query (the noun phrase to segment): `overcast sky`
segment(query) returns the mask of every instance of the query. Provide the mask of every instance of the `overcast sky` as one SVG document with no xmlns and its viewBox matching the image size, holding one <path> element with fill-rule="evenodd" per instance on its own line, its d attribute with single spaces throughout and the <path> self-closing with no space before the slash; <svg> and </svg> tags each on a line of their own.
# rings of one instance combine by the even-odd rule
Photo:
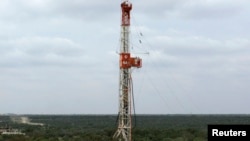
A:
<svg viewBox="0 0 250 141">
<path fill-rule="evenodd" d="M 120 1 L 108 0 L 102 1 L 96 0 L 0 0 L 0 113 L 35 114 L 114 114 L 118 112 L 119 53 L 120 19 Z M 131 24 L 131 50 L 134 56 L 140 56 L 143 60 L 143 68 L 133 70 L 134 93 L 136 113 L 145 114 L 250 114 L 250 27 L 250 0 L 136 0 L 132 1 L 133 5 Z"/>
</svg>

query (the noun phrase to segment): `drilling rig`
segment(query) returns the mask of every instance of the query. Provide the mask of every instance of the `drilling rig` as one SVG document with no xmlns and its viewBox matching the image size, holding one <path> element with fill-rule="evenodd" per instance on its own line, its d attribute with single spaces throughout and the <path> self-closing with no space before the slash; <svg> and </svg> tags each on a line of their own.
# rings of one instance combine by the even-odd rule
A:
<svg viewBox="0 0 250 141">
<path fill-rule="evenodd" d="M 142 61 L 140 58 L 136 57 L 132 57 L 130 53 L 130 43 L 129 39 L 130 31 L 130 12 L 132 9 L 132 5 L 128 0 L 124 0 L 121 4 L 121 8 L 122 12 L 121 17 L 121 25 L 120 46 L 120 58 L 119 63 L 120 67 L 119 84 L 119 102 L 118 123 L 118 127 L 113 137 L 115 140 L 122 141 L 132 141 L 132 91 L 131 89 L 132 87 L 131 68 L 140 68 L 142 65 Z"/>
</svg>

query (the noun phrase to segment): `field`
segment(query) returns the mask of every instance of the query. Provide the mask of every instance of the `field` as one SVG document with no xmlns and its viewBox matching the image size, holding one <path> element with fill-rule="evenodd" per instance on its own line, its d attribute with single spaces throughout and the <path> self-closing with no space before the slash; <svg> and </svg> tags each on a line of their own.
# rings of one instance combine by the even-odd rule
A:
<svg viewBox="0 0 250 141">
<path fill-rule="evenodd" d="M 117 125 L 116 123 L 117 117 L 116 115 L 13 115 L 9 116 L 0 116 L 0 128 L 17 129 L 26 135 L 0 135 L 0 141 L 113 141 L 112 137 L 116 129 Z M 138 141 L 207 141 L 207 124 L 250 124 L 250 115 L 137 115 L 133 121 L 134 125 L 133 130 L 133 140 Z"/>
</svg>

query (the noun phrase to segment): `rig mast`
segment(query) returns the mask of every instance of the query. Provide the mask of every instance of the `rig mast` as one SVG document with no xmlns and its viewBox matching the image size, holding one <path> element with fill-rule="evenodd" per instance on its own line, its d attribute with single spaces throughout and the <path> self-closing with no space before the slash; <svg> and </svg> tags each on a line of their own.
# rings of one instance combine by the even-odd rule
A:
<svg viewBox="0 0 250 141">
<path fill-rule="evenodd" d="M 142 61 L 140 58 L 136 57 L 131 57 L 130 53 L 130 49 L 129 45 L 130 45 L 129 39 L 130 29 L 130 12 L 132 9 L 132 5 L 128 0 L 124 0 L 121 4 L 122 15 L 121 16 L 121 22 L 120 53 L 120 66 L 119 87 L 119 107 L 118 124 L 118 128 L 116 132 L 113 137 L 119 141 L 131 141 L 132 139 L 132 128 L 132 119 L 131 121 L 132 115 L 132 107 L 131 84 L 132 86 L 131 79 L 131 68 L 133 67 L 140 68 L 142 65 Z"/>
</svg>

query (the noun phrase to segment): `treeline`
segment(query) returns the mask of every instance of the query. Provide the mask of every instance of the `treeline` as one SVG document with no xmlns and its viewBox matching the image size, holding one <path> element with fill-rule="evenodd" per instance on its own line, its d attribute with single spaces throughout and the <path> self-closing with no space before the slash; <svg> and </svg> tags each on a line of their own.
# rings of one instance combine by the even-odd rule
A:
<svg viewBox="0 0 250 141">
<path fill-rule="evenodd" d="M 43 123 L 45 126 L 35 126 L 23 124 L 15 123 L 10 120 L 11 118 L 7 116 L 0 116 L 0 127 L 8 126 L 9 128 L 18 129 L 25 133 L 25 136 L 7 135 L 0 135 L 0 141 L 113 141 L 112 137 L 116 130 L 117 126 L 116 121 L 117 121 L 117 117 L 113 115 L 69 115 L 65 116 L 61 115 L 26 115 L 32 122 L 39 123 Z M 140 115 L 133 119 L 133 140 L 138 141 L 207 141 L 207 124 L 250 124 L 250 115 L 157 115 Z"/>
</svg>

